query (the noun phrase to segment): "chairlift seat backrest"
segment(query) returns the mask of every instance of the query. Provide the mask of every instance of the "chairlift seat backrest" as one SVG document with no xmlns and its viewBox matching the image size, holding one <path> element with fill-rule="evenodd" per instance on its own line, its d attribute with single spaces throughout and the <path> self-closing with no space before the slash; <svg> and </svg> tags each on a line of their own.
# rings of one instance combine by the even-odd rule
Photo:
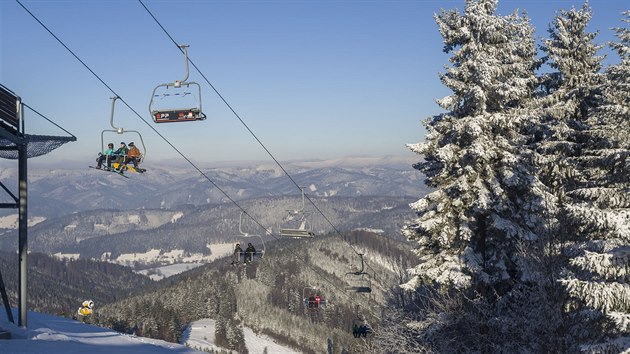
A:
<svg viewBox="0 0 630 354">
<path fill-rule="evenodd" d="M 190 108 L 188 109 L 179 109 L 159 110 L 155 110 L 151 112 L 153 118 L 155 123 L 159 123 L 178 122 L 186 121 L 205 120 L 207 116 L 197 108 Z"/>
<path fill-rule="evenodd" d="M 280 236 L 287 237 L 314 237 L 315 233 L 309 230 L 301 229 L 281 229 L 280 232 Z"/>
</svg>

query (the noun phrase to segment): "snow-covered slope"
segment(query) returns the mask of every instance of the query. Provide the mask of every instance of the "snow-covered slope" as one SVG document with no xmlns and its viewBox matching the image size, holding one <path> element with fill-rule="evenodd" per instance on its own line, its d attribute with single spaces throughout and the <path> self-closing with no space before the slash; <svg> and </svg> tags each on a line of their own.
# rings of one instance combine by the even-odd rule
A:
<svg viewBox="0 0 630 354">
<path fill-rule="evenodd" d="M 214 344 L 215 320 L 209 319 L 201 319 L 190 324 L 184 332 L 182 342 L 192 348 L 203 350 L 213 350 L 218 351 L 222 349 Z M 274 342 L 267 336 L 255 334 L 250 328 L 244 327 L 243 331 L 245 339 L 246 346 L 250 354 L 259 354 L 264 353 L 266 348 L 267 353 L 281 354 L 298 353 L 296 350 L 282 346 Z"/>
<path fill-rule="evenodd" d="M 0 328 L 7 330 L 12 333 L 12 339 L 0 340 L 0 353 L 7 354 L 63 353 L 118 354 L 132 353 L 136 354 L 151 353 L 201 353 L 197 350 L 223 350 L 214 345 L 214 334 L 215 320 L 205 319 L 194 322 L 186 329 L 183 339 L 184 345 L 125 334 L 61 317 L 33 312 L 28 312 L 28 329 L 22 329 L 7 321 L 3 311 L 0 317 Z M 294 350 L 277 344 L 268 337 L 257 335 L 249 328 L 244 328 L 246 346 L 251 354 L 263 353 L 266 347 L 268 353 L 298 353 Z"/>
<path fill-rule="evenodd" d="M 0 340 L 0 353 L 6 354 L 19 353 L 26 353 L 30 354 L 41 353 L 54 354 L 59 353 L 70 354 L 74 353 L 107 354 L 115 353 L 120 354 L 131 353 L 136 354 L 201 353 L 183 345 L 152 339 L 123 334 L 110 330 L 86 324 L 66 318 L 32 312 L 28 312 L 28 329 L 22 329 L 7 321 L 5 313 L 0 314 L 0 328 L 11 332 L 13 339 Z"/>
</svg>

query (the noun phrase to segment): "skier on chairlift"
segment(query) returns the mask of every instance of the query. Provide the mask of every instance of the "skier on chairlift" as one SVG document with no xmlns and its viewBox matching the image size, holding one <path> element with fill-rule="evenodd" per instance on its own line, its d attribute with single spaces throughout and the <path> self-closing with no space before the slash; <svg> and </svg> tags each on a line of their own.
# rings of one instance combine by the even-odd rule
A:
<svg viewBox="0 0 630 354">
<path fill-rule="evenodd" d="M 245 262 L 248 263 L 253 262 L 254 256 L 256 252 L 256 250 L 252 243 L 248 243 L 248 246 L 245 251 Z"/>
<path fill-rule="evenodd" d="M 113 143 L 108 143 L 108 148 L 101 153 L 99 153 L 99 155 L 97 159 L 97 164 L 96 168 L 101 169 L 103 162 L 107 162 L 107 166 L 106 168 L 107 170 L 111 169 L 111 165 L 114 151 L 113 152 L 113 147 L 114 147 Z"/>
<path fill-rule="evenodd" d="M 134 142 L 130 142 L 128 146 L 129 146 L 129 150 L 128 150 L 126 159 L 125 159 L 124 163 L 126 166 L 129 162 L 133 163 L 134 167 L 134 168 L 138 169 L 138 167 L 139 161 L 141 157 L 141 153 L 139 149 L 135 146 Z"/>
<path fill-rule="evenodd" d="M 238 242 L 235 246 L 234 252 L 233 255 L 233 259 L 232 264 L 235 265 L 240 263 L 241 254 L 243 253 L 239 243 Z"/>
<path fill-rule="evenodd" d="M 113 161 L 122 165 L 124 162 L 128 152 L 128 150 L 127 146 L 125 142 L 120 142 L 120 146 L 117 150 L 113 152 L 113 157 L 115 157 L 115 161 Z"/>
</svg>

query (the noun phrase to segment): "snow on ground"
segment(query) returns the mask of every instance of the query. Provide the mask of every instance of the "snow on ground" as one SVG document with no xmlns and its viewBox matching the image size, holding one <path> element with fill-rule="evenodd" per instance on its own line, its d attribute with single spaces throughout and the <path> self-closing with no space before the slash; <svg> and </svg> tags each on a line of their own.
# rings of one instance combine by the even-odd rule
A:
<svg viewBox="0 0 630 354">
<path fill-rule="evenodd" d="M 13 213 L 12 215 L 2 216 L 0 218 L 0 229 L 18 229 L 18 215 Z M 35 216 L 28 219 L 28 226 L 36 225 L 47 219 L 41 216 Z"/>
<path fill-rule="evenodd" d="M 76 260 L 80 258 L 80 254 L 76 253 L 77 254 L 71 253 L 63 253 L 59 252 L 52 255 L 54 257 L 61 260 Z"/>
<path fill-rule="evenodd" d="M 200 350 L 205 350 L 207 349 L 218 350 L 222 349 L 214 345 L 215 320 L 209 319 L 204 319 L 194 322 L 189 326 L 185 330 L 182 337 L 182 342 L 192 348 Z M 295 353 L 299 353 L 298 351 L 275 343 L 272 339 L 264 335 L 256 335 L 249 327 L 244 327 L 244 334 L 246 346 L 250 354 L 260 354 L 264 352 L 266 347 L 268 353 L 280 354 Z"/>
<path fill-rule="evenodd" d="M 192 348 L 199 350 L 206 350 L 208 349 L 218 351 L 222 349 L 214 344 L 215 321 L 210 319 L 201 319 L 203 320 L 196 321 L 192 323 L 187 327 L 182 335 L 182 343 Z"/>
<path fill-rule="evenodd" d="M 134 261 L 145 262 L 147 263 L 158 259 L 160 255 L 160 249 L 152 249 L 144 253 L 122 254 L 113 261 L 116 263 L 122 264 L 127 263 L 133 263 Z"/>
<path fill-rule="evenodd" d="M 162 251 L 158 249 L 152 249 L 143 253 L 139 253 L 121 254 L 115 259 L 108 261 L 123 265 L 129 265 L 135 262 L 146 263 L 174 264 L 179 263 L 207 263 L 219 258 L 224 257 L 232 253 L 234 245 L 230 243 L 223 243 L 221 244 L 206 245 L 210 250 L 211 254 L 207 256 L 200 253 L 187 253 L 183 250 L 178 250 Z"/>
<path fill-rule="evenodd" d="M 127 215 L 127 220 L 129 224 L 139 224 L 141 223 L 141 219 L 139 215 L 135 214 L 131 214 L 133 215 Z"/>
<path fill-rule="evenodd" d="M 106 232 L 110 230 L 110 227 L 108 225 L 96 223 L 94 225 L 94 230 L 97 231 L 106 231 Z"/>
<path fill-rule="evenodd" d="M 385 231 L 382 229 L 377 229 L 365 227 L 361 228 L 356 228 L 351 231 L 362 231 L 369 232 L 377 234 L 383 234 Z"/>
<path fill-rule="evenodd" d="M 247 327 L 244 327 L 244 334 L 246 345 L 250 354 L 257 354 L 264 353 L 266 347 L 268 353 L 276 353 L 280 354 L 287 353 L 300 353 L 300 352 L 290 348 L 282 346 L 272 341 L 272 339 L 265 335 L 256 335 L 253 330 Z"/>
<path fill-rule="evenodd" d="M 0 340 L 0 353 L 7 354 L 38 354 L 42 353 L 51 354 L 82 354 L 86 353 L 95 354 L 161 354 L 184 353 L 201 353 L 183 345 L 158 340 L 119 333 L 108 329 L 85 324 L 71 319 L 32 312 L 29 312 L 27 317 L 28 325 L 26 329 L 20 328 L 7 321 L 6 316 L 2 311 L 0 318 L 0 328 L 10 331 L 13 339 Z M 17 313 L 13 312 L 16 319 Z"/>
<path fill-rule="evenodd" d="M 234 250 L 234 244 L 232 243 L 222 243 L 218 244 L 207 244 L 206 247 L 210 249 L 211 254 L 210 257 L 210 261 L 230 255 L 231 255 Z"/>
<path fill-rule="evenodd" d="M 185 258 L 183 250 L 173 250 L 168 252 L 164 252 L 151 260 L 155 262 L 172 263 L 167 265 L 143 270 L 137 272 L 148 276 L 153 280 L 157 281 L 183 272 L 200 266 L 219 258 L 232 254 L 234 245 L 231 243 L 216 244 L 207 245 L 211 253 L 208 257 L 201 254 L 191 254 Z M 113 262 L 125 265 L 133 263 L 130 259 L 146 262 L 150 259 L 143 254 L 128 254 L 122 255 Z"/>
<path fill-rule="evenodd" d="M 183 212 L 176 212 L 171 218 L 171 223 L 175 223 L 184 215 Z"/>
<path fill-rule="evenodd" d="M 18 214 L 13 214 L 1 217 L 0 218 L 0 228 L 9 229 L 18 229 Z M 28 218 L 28 227 L 33 226 L 47 219 L 43 217 L 36 216 Z"/>
<path fill-rule="evenodd" d="M 189 270 L 200 266 L 206 263 L 177 263 L 179 264 L 174 264 L 160 267 L 147 269 L 136 272 L 138 273 L 148 275 L 152 280 L 157 281 L 178 274 L 182 273 Z"/>
</svg>

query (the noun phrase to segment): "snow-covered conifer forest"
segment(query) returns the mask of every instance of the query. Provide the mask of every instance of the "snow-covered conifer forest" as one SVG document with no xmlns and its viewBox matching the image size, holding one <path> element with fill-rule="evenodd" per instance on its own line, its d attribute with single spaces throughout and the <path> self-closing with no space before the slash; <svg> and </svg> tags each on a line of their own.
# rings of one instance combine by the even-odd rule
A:
<svg viewBox="0 0 630 354">
<path fill-rule="evenodd" d="M 464 11 L 444 10 L 434 16 L 450 59 L 439 79 L 453 93 L 436 101 L 446 112 L 425 119 L 427 134 L 425 141 L 407 146 L 421 157 L 414 167 L 422 172 L 433 191 L 410 205 L 417 215 L 414 221 L 403 228 L 404 235 L 418 243 L 415 250 L 422 262 L 411 270 L 412 279 L 402 286 L 416 297 L 404 310 L 385 319 L 385 328 L 377 336 L 383 352 L 394 344 L 402 352 L 475 352 L 482 353 L 565 352 L 617 353 L 630 350 L 630 197 L 630 44 L 630 11 L 619 15 L 615 43 L 597 43 L 597 33 L 586 31 L 592 14 L 589 4 L 560 11 L 549 25 L 546 38 L 537 44 L 527 14 L 514 13 L 504 16 L 497 14 L 498 0 L 466 0 Z M 606 45 L 618 57 L 613 64 L 604 67 L 600 51 Z"/>
</svg>

